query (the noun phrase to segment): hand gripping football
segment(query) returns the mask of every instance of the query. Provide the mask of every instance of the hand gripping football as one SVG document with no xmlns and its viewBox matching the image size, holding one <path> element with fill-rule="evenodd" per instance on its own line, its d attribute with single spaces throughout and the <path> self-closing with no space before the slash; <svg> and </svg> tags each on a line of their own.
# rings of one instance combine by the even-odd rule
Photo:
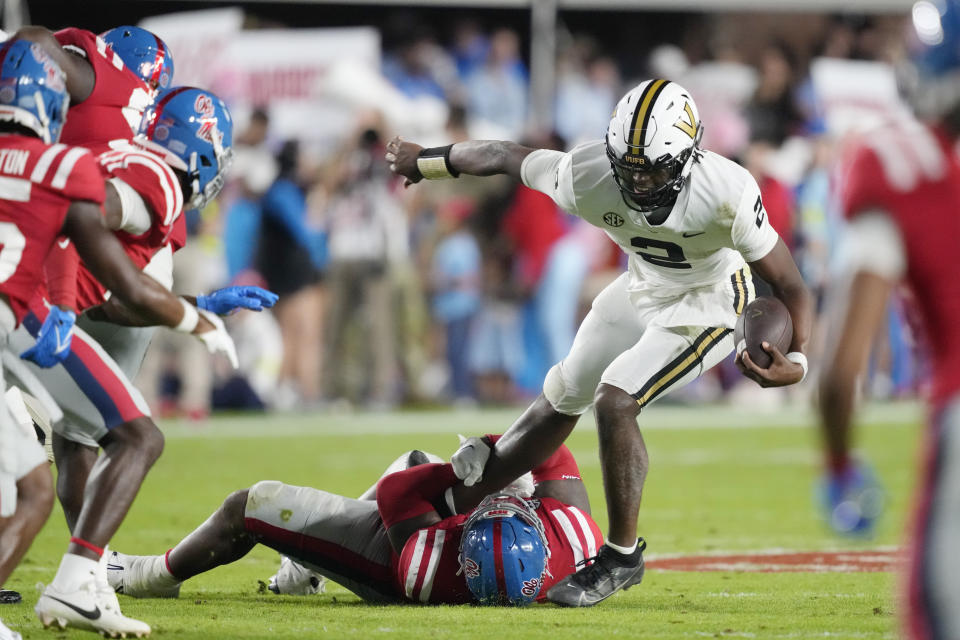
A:
<svg viewBox="0 0 960 640">
<path fill-rule="evenodd" d="M 779 299 L 772 297 L 759 297 L 746 307 L 738 319 L 734 331 L 734 342 L 738 356 L 745 349 L 756 366 L 767 369 L 772 362 L 772 358 L 760 345 L 765 342 L 777 347 L 785 356 L 788 352 L 792 341 L 793 328 L 792 319 L 788 310 Z"/>
</svg>

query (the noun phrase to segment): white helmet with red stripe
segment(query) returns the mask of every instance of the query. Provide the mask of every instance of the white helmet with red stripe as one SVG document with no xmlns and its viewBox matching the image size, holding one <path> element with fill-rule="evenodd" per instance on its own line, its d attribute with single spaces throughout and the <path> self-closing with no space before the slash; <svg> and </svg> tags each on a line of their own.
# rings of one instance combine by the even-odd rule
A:
<svg viewBox="0 0 960 640">
<path fill-rule="evenodd" d="M 634 209 L 647 212 L 660 207 L 672 206 L 689 175 L 693 164 L 699 157 L 699 144 L 703 131 L 695 103 L 689 93 L 679 85 L 664 79 L 652 79 L 644 82 L 629 91 L 618 103 L 607 130 L 606 149 L 617 184 L 627 205 Z"/>
</svg>

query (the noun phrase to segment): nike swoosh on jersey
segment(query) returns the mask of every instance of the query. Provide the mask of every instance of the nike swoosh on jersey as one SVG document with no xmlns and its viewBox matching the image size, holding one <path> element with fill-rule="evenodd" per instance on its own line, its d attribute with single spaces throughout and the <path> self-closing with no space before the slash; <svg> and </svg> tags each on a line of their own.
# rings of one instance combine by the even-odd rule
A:
<svg viewBox="0 0 960 640">
<path fill-rule="evenodd" d="M 46 596 L 72 609 L 85 618 L 91 620 L 98 620 L 101 616 L 101 612 L 99 607 L 97 607 L 92 610 L 86 610 L 76 606 L 76 605 L 53 596 Z"/>
<path fill-rule="evenodd" d="M 702 232 L 693 233 L 683 232 L 682 235 L 684 238 L 688 238 L 697 236 L 702 235 L 706 233 L 705 231 L 700 231 Z"/>
<path fill-rule="evenodd" d="M 58 241 L 58 244 L 61 249 L 65 249 L 69 246 L 70 242 L 70 238 L 65 238 L 62 240 Z"/>
</svg>

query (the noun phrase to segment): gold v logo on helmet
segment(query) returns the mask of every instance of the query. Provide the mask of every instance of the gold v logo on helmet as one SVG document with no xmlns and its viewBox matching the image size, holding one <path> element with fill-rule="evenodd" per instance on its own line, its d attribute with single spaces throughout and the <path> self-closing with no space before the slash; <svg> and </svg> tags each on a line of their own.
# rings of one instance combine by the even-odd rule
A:
<svg viewBox="0 0 960 640">
<path fill-rule="evenodd" d="M 697 128 L 695 118 L 689 102 L 686 102 L 684 109 L 689 121 L 680 120 L 673 125 L 675 127 L 687 134 L 691 139 L 695 139 Z"/>
</svg>

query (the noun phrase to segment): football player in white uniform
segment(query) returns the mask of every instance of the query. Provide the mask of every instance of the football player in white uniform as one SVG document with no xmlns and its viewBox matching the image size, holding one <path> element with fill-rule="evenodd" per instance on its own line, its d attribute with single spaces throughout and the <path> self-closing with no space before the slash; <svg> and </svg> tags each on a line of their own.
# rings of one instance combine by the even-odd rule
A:
<svg viewBox="0 0 960 640">
<path fill-rule="evenodd" d="M 429 150 L 396 137 L 388 144 L 386 158 L 394 172 L 406 178 L 406 186 L 425 179 L 455 178 L 461 173 L 483 176 L 505 173 L 550 196 L 559 206 L 601 228 L 629 255 L 629 269 L 597 296 L 566 358 L 549 370 L 542 393 L 492 450 L 471 438 L 453 458 L 465 483 L 454 490 L 458 508 L 477 503 L 493 484 L 505 484 L 546 459 L 569 434 L 580 416 L 593 405 L 597 419 L 601 460 L 610 524 L 609 535 L 594 562 L 553 587 L 546 597 L 567 606 L 590 606 L 641 580 L 643 561 L 637 545 L 637 517 L 649 458 L 636 419 L 643 407 L 672 390 L 685 385 L 722 360 L 734 349 L 732 330 L 740 313 L 753 296 L 751 270 L 765 280 L 791 313 L 795 332 L 789 354 L 769 347 L 774 362 L 762 370 L 745 355 L 737 358 L 741 371 L 764 387 L 800 383 L 808 369 L 803 351 L 812 326 L 812 300 L 788 250 L 769 223 L 756 182 L 745 169 L 724 157 L 698 148 L 702 130 L 694 100 L 680 85 L 657 78 L 634 87 L 619 102 L 604 139 L 585 143 L 566 153 L 498 141 L 469 141 Z"/>
</svg>

